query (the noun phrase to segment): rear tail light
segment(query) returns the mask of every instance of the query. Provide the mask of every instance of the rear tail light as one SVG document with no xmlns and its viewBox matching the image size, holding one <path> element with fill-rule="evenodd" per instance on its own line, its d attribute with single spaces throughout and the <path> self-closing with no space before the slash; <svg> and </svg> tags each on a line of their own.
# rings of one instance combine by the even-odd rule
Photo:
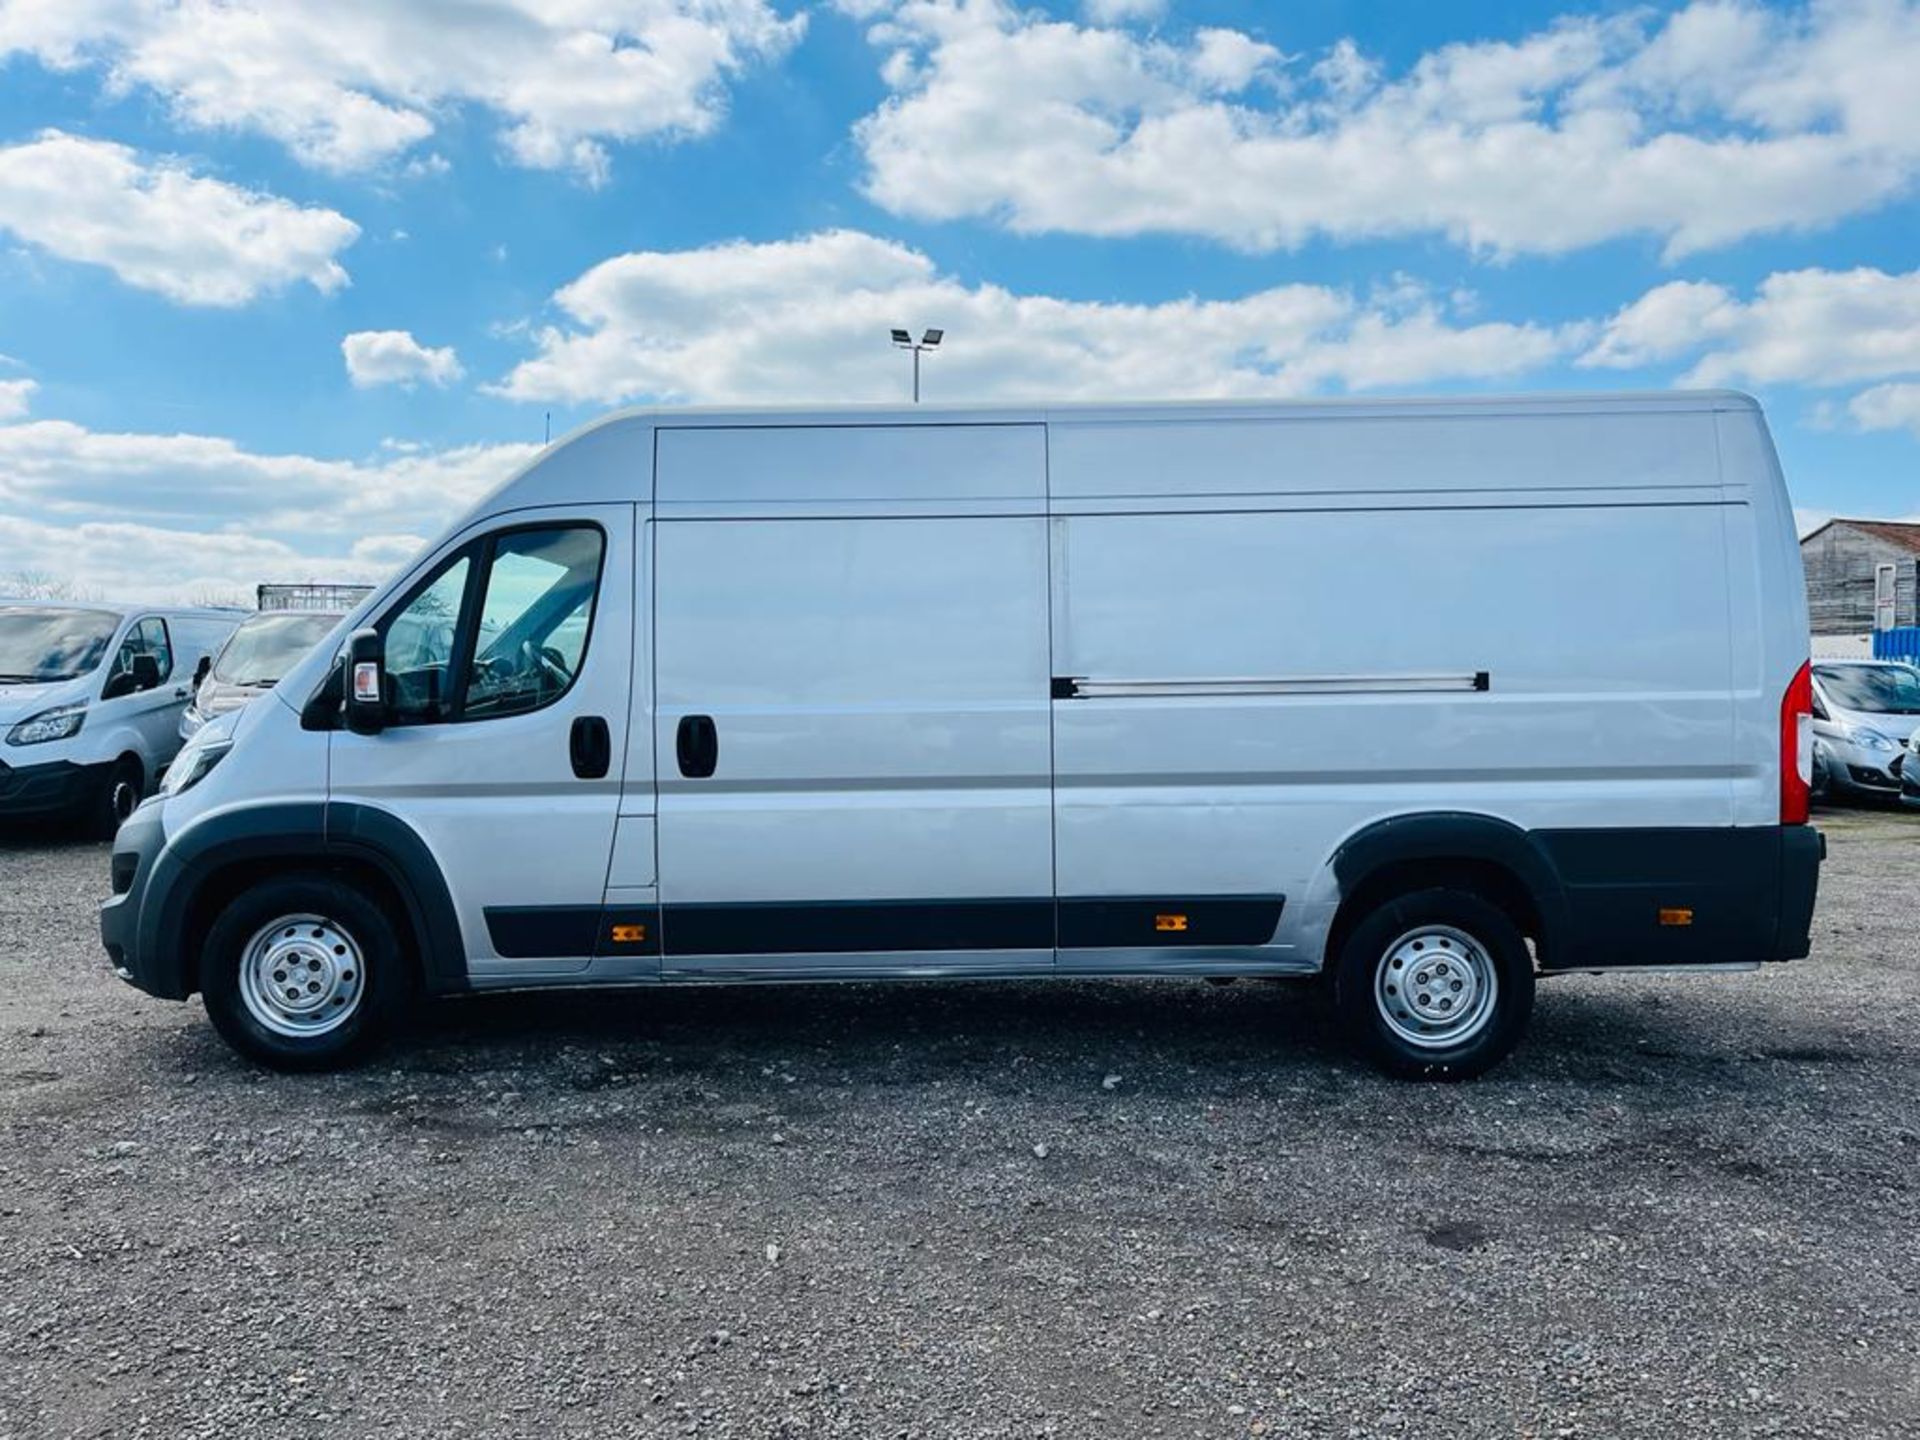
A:
<svg viewBox="0 0 1920 1440">
<path fill-rule="evenodd" d="M 1812 700 L 1811 670 L 1809 661 L 1801 666 L 1787 687 L 1782 699 L 1780 717 L 1780 792 L 1779 815 L 1781 824 L 1805 824 L 1808 819 L 1813 763 Z"/>
</svg>

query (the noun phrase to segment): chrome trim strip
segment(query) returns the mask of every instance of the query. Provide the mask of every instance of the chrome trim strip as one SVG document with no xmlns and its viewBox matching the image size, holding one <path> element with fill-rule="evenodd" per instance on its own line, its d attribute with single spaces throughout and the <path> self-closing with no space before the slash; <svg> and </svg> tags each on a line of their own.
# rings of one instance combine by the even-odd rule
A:
<svg viewBox="0 0 1920 1440">
<path fill-rule="evenodd" d="M 1141 679 L 1109 680 L 1069 677 L 1056 687 L 1058 698 L 1133 698 L 1199 696 L 1353 694 L 1376 693 L 1466 693 L 1487 691 L 1490 687 L 1489 673 L 1483 671 L 1457 674 L 1394 674 L 1282 677 L 1231 677 L 1192 679 Z"/>
</svg>

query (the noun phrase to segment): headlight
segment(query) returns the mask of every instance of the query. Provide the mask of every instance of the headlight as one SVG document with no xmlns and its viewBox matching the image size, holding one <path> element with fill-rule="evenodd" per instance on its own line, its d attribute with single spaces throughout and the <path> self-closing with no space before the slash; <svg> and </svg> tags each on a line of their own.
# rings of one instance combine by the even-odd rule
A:
<svg viewBox="0 0 1920 1440">
<path fill-rule="evenodd" d="M 1894 743 L 1880 733 L 1862 729 L 1855 729 L 1848 732 L 1850 742 L 1861 748 L 1871 751 L 1888 751 L 1898 748 Z"/>
<path fill-rule="evenodd" d="M 30 717 L 14 725 L 7 734 L 7 742 L 14 745 L 31 745 L 69 738 L 79 732 L 85 719 L 86 702 L 80 701 L 52 708 Z"/>
<path fill-rule="evenodd" d="M 166 773 L 161 783 L 160 794 L 167 796 L 176 795 L 190 788 L 206 776 L 232 750 L 233 742 L 228 736 L 204 741 L 197 737 L 184 747 Z M 201 735 L 208 733 L 203 729 Z"/>
</svg>

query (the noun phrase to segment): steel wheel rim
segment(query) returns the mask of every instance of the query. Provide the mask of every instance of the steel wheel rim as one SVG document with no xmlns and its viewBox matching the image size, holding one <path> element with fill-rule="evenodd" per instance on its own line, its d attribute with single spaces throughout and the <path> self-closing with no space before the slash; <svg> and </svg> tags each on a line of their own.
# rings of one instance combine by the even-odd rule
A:
<svg viewBox="0 0 1920 1440">
<path fill-rule="evenodd" d="M 256 931 L 242 952 L 239 975 L 241 1000 L 251 1017 L 272 1033 L 290 1038 L 308 1038 L 328 1034 L 343 1025 L 358 1011 L 365 988 L 364 960 L 360 946 L 343 926 L 319 916 L 303 914 L 282 917 Z"/>
<path fill-rule="evenodd" d="M 1490 1024 L 1498 998 L 1498 975 L 1489 953 L 1483 944 L 1457 927 L 1430 923 L 1408 931 L 1386 947 L 1376 968 L 1374 995 L 1380 1020 L 1395 1037 L 1418 1049 L 1452 1048 L 1468 1041 Z"/>
<path fill-rule="evenodd" d="M 113 783 L 109 798 L 110 809 L 116 822 L 124 822 L 138 805 L 138 786 L 134 781 L 121 777 Z"/>
</svg>

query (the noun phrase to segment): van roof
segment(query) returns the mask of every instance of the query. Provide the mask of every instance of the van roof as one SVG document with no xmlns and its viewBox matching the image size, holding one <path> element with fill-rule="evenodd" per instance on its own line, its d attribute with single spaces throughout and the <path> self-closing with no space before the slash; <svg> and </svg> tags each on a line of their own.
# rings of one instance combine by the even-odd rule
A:
<svg viewBox="0 0 1920 1440">
<path fill-rule="evenodd" d="M 238 607 L 205 607 L 130 603 L 73 598 L 15 597 L 0 595 L 0 606 L 15 608 L 37 608 L 83 610 L 124 617 L 137 612 L 149 612 L 172 618 L 221 619 L 245 618 L 255 612 Z"/>
<path fill-rule="evenodd" d="M 552 444 L 559 447 L 603 427 L 635 423 L 831 425 L 859 422 L 940 424 L 958 420 L 1040 423 L 1052 420 L 1071 421 L 1144 414 L 1169 419 L 1305 418 L 1317 413 L 1343 415 L 1436 415 L 1496 412 L 1575 414 L 1627 411 L 1759 411 L 1758 401 L 1746 393 L 1728 389 L 1562 392 L 1413 397 L 1342 396 L 1286 399 L 1246 399 L 944 404 L 629 406 L 616 409 L 565 434 Z"/>
<path fill-rule="evenodd" d="M 1329 418 L 1405 418 L 1508 413 L 1535 416 L 1597 414 L 1760 413 L 1758 401 L 1741 391 L 1707 390 L 1544 392 L 1526 394 L 1411 397 L 1326 397 L 1302 399 L 1201 400 L 972 404 L 943 404 L 732 406 L 639 406 L 616 409 L 562 435 L 505 478 L 479 504 L 512 504 L 522 483 L 570 451 L 597 448 L 627 431 L 646 433 L 658 428 L 783 427 L 804 426 L 1002 424 L 1093 424 L 1105 421 L 1199 422 Z"/>
</svg>

